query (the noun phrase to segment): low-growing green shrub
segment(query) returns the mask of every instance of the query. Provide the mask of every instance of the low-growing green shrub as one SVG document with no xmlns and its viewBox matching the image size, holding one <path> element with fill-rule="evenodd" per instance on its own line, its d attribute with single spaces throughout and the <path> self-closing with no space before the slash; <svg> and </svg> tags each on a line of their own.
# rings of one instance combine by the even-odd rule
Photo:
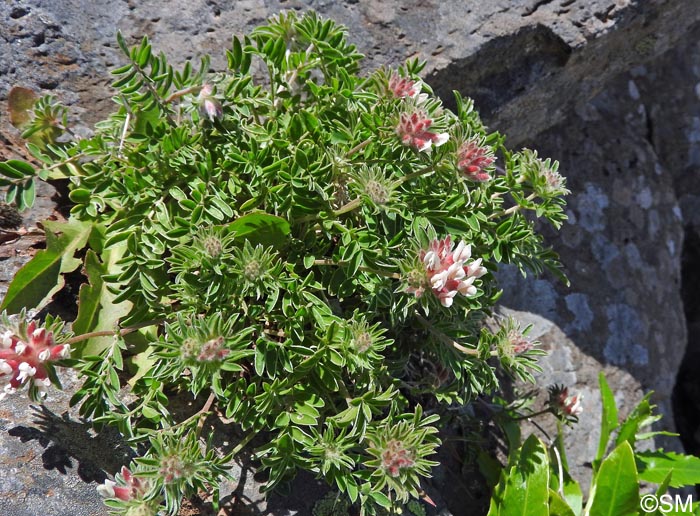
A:
<svg viewBox="0 0 700 516">
<path fill-rule="evenodd" d="M 290 480 L 300 468 L 313 472 L 348 496 L 366 514 L 396 510 L 425 496 L 421 483 L 435 465 L 439 421 L 450 405 L 466 403 L 498 388 L 497 367 L 519 380 L 531 380 L 539 351 L 512 322 L 494 319 L 492 309 L 501 292 L 494 275 L 501 262 L 537 274 L 547 269 L 560 276 L 558 259 L 535 230 L 537 218 L 558 228 L 564 220 L 562 196 L 568 193 L 557 164 L 529 150 L 511 152 L 500 134 L 486 131 L 471 101 L 455 93 L 456 112 L 449 111 L 418 76 L 423 64 L 413 60 L 397 70 L 382 69 L 366 75 L 360 74 L 360 54 L 346 41 L 344 29 L 313 14 L 282 14 L 244 38 L 233 37 L 226 72 L 210 74 L 207 58 L 196 71 L 189 62 L 177 71 L 145 39 L 131 50 L 119 35 L 126 64 L 113 71 L 116 111 L 84 139 L 71 131 L 67 109 L 50 96 L 38 100 L 30 116 L 18 116 L 37 166 L 17 159 L 0 163 L 0 184 L 7 187 L 7 201 L 24 208 L 33 204 L 36 178 L 68 181 L 72 206 L 68 221 L 45 221 L 46 247 L 18 272 L 1 307 L 18 317 L 4 317 L 0 369 L 6 394 L 26 386 L 36 400 L 58 383 L 55 366 L 75 368 L 84 380 L 70 402 L 96 426 L 114 425 L 133 448 L 136 459 L 100 489 L 115 514 L 177 514 L 182 499 L 202 490 L 215 493 L 234 456 L 250 446 L 268 476 L 267 489 Z M 52 316 L 37 326 L 22 310 L 44 308 L 63 286 L 65 274 L 83 272 L 76 317 L 68 331 Z M 222 445 L 211 433 L 211 421 L 230 427 L 235 446 Z"/>
</svg>

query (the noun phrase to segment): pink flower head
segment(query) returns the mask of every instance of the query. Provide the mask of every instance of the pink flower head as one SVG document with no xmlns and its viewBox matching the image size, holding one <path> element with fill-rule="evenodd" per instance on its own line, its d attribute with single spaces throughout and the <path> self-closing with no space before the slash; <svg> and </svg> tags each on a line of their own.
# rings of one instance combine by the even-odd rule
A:
<svg viewBox="0 0 700 516">
<path fill-rule="evenodd" d="M 119 485 L 115 482 L 108 479 L 102 484 L 97 487 L 98 494 L 106 498 L 115 498 L 126 501 L 143 498 L 148 490 L 148 484 L 132 474 L 128 468 L 122 465 L 121 474 L 124 485 Z"/>
<path fill-rule="evenodd" d="M 71 350 L 68 345 L 54 344 L 53 335 L 44 328 L 37 328 L 36 323 L 33 321 L 28 324 L 26 332 L 27 338 L 23 340 L 11 331 L 6 331 L 0 335 L 0 380 L 9 377 L 8 382 L 1 397 L 16 390 L 25 383 L 32 382 L 38 389 L 40 394 L 44 394 L 50 382 L 46 365 L 51 362 L 69 357 Z"/>
<path fill-rule="evenodd" d="M 488 147 L 482 146 L 480 141 L 475 139 L 470 139 L 463 143 L 458 152 L 458 168 L 469 180 L 477 182 L 486 182 L 492 178 L 487 168 L 491 166 L 495 160 L 491 150 Z"/>
<path fill-rule="evenodd" d="M 198 98 L 200 105 L 200 116 L 207 116 L 212 123 L 216 119 L 221 119 L 223 116 L 223 110 L 221 104 L 213 95 L 213 87 L 209 84 L 204 84 L 201 89 Z"/>
<path fill-rule="evenodd" d="M 218 337 L 207 341 L 201 345 L 196 359 L 201 362 L 210 362 L 222 360 L 231 352 L 224 347 L 225 341 L 223 337 Z"/>
<path fill-rule="evenodd" d="M 569 396 L 562 397 L 561 402 L 562 408 L 565 413 L 572 416 L 577 416 L 581 414 L 583 410 L 582 404 L 581 403 L 582 399 L 582 395 L 580 393 L 576 393 L 576 394 Z"/>
<path fill-rule="evenodd" d="M 392 74 L 389 80 L 389 89 L 395 98 L 403 98 L 407 97 L 411 98 L 415 98 L 419 96 L 421 89 L 421 82 L 412 80 L 411 79 L 394 74 Z"/>
<path fill-rule="evenodd" d="M 420 260 L 425 268 L 432 291 L 438 298 L 443 306 L 450 307 L 453 303 L 453 299 L 458 293 L 468 297 L 476 296 L 477 290 L 473 284 L 476 279 L 484 275 L 487 271 L 481 264 L 482 260 L 478 259 L 470 262 L 471 254 L 471 246 L 462 241 L 454 249 L 449 235 L 445 239 L 432 241 L 428 250 L 421 251 Z M 420 295 L 416 292 L 417 298 Z"/>
<path fill-rule="evenodd" d="M 514 329 L 507 333 L 507 337 L 512 349 L 513 354 L 518 355 L 526 352 L 533 349 L 533 342 L 522 334 L 519 330 Z"/>
<path fill-rule="evenodd" d="M 449 137 L 448 133 L 435 133 L 428 131 L 433 122 L 423 111 L 416 111 L 412 113 L 402 113 L 396 131 L 403 144 L 414 148 L 419 151 L 429 151 L 432 145 L 439 147 L 448 141 Z"/>
<path fill-rule="evenodd" d="M 410 467 L 414 465 L 415 461 L 413 457 L 413 453 L 405 448 L 402 442 L 394 439 L 386 443 L 386 446 L 381 455 L 383 468 L 387 471 L 390 476 L 394 477 L 398 477 L 401 469 Z"/>
<path fill-rule="evenodd" d="M 579 393 L 571 394 L 570 396 L 568 387 L 556 386 L 550 389 L 550 404 L 559 414 L 576 418 L 582 413 L 583 409 L 581 402 L 583 396 Z"/>
</svg>

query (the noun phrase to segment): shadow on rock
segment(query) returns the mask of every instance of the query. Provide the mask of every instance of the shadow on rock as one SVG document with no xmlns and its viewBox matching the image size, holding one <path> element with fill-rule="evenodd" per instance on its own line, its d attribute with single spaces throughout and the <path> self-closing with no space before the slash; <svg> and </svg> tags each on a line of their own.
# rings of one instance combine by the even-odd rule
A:
<svg viewBox="0 0 700 516">
<path fill-rule="evenodd" d="M 73 468 L 77 461 L 77 474 L 84 481 L 102 483 L 107 479 L 107 472 L 112 475 L 129 462 L 133 456 L 132 452 L 121 439 L 117 431 L 111 428 L 106 428 L 99 433 L 95 433 L 87 422 L 72 420 L 67 413 L 59 416 L 44 406 L 39 407 L 31 406 L 36 415 L 35 426 L 16 426 L 9 430 L 8 434 L 19 439 L 23 442 L 36 441 L 45 449 L 42 455 L 43 465 L 45 469 L 58 471 L 63 474 L 67 474 L 67 468 Z"/>
</svg>

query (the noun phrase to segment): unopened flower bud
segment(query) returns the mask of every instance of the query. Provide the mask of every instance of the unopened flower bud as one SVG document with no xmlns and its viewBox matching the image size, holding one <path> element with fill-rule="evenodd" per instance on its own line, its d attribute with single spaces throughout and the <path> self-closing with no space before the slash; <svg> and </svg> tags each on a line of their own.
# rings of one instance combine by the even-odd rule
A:
<svg viewBox="0 0 700 516">
<path fill-rule="evenodd" d="M 200 115 L 208 117 L 212 123 L 215 119 L 221 119 L 223 116 L 223 111 L 221 103 L 213 96 L 213 88 L 209 83 L 202 86 L 198 98 L 200 105 Z"/>
</svg>

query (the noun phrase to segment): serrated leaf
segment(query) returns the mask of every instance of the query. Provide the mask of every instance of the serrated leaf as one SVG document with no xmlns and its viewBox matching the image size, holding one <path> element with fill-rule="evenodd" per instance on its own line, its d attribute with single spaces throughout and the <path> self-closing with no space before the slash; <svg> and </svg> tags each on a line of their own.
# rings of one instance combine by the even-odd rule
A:
<svg viewBox="0 0 700 516">
<path fill-rule="evenodd" d="M 593 516 L 622 516 L 639 514 L 639 481 L 633 451 L 629 443 L 625 441 L 616 448 L 601 464 L 596 479 L 594 497 L 588 515 Z"/>
<path fill-rule="evenodd" d="M 111 292 L 103 279 L 103 275 L 119 273 L 121 269 L 116 264 L 123 256 L 126 248 L 126 243 L 110 248 L 102 253 L 104 262 L 100 262 L 97 254 L 90 250 L 86 254 L 84 270 L 88 278 L 88 283 L 81 286 L 79 293 L 78 315 L 72 327 L 73 331 L 78 335 L 90 332 L 115 330 L 121 318 L 125 317 L 130 311 L 132 303 L 126 301 L 115 303 L 116 295 Z M 78 356 L 98 355 L 112 344 L 114 336 L 94 337 L 83 342 L 78 348 Z"/>
<path fill-rule="evenodd" d="M 649 400 L 652 393 L 647 393 L 644 397 L 630 413 L 621 426 L 616 441 L 616 445 L 626 440 L 634 447 L 636 440 L 644 437 L 644 434 L 640 434 L 639 430 L 650 425 L 660 419 L 660 416 L 653 414 L 653 407 Z"/>
<path fill-rule="evenodd" d="M 694 456 L 677 454 L 673 452 L 653 451 L 636 453 L 637 464 L 639 465 L 639 475 L 640 479 L 648 482 L 659 484 L 665 481 L 667 476 L 672 472 L 672 476 L 670 480 L 670 485 L 675 488 L 700 484 L 700 458 Z"/>
<path fill-rule="evenodd" d="M 22 309 L 41 309 L 49 303 L 53 295 L 63 287 L 64 283 L 62 274 L 72 272 L 80 266 L 81 260 L 74 258 L 75 252 L 85 246 L 93 229 L 92 223 L 71 220 L 67 222 L 45 222 L 47 248 L 38 252 L 35 256 L 17 272 L 9 287 L 0 309 L 13 313 L 17 313 Z"/>
</svg>

